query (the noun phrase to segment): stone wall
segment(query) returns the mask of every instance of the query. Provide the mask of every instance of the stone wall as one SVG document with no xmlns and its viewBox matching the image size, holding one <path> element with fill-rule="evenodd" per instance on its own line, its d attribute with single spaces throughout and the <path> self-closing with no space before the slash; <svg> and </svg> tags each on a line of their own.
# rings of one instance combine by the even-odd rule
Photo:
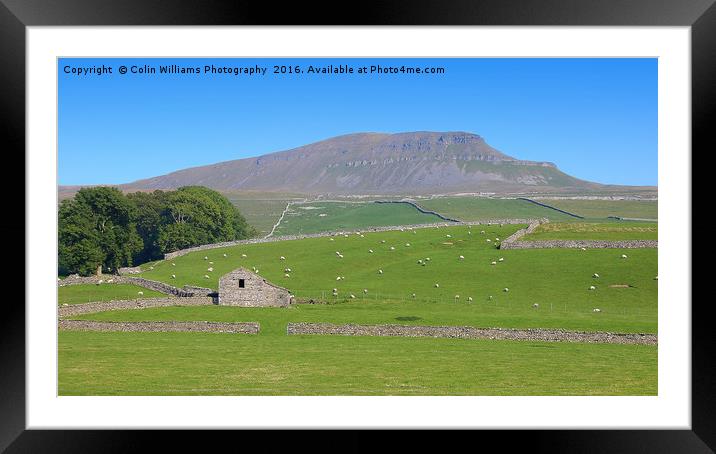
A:
<svg viewBox="0 0 716 454">
<path fill-rule="evenodd" d="M 538 241 L 529 241 L 503 242 L 500 247 L 502 249 L 532 249 L 555 248 L 613 248 L 617 249 L 646 248 L 658 248 L 658 240 L 629 240 L 617 241 L 595 240 L 540 240 Z"/>
<path fill-rule="evenodd" d="M 263 307 L 267 306 L 284 307 L 290 305 L 292 297 L 289 291 L 283 288 L 270 283 L 257 274 L 251 272 L 244 268 L 239 268 L 221 277 L 219 283 L 219 289 L 218 304 L 222 305 L 248 307 Z M 240 280 L 243 280 L 244 287 L 240 287 Z"/>
<path fill-rule="evenodd" d="M 502 246 L 506 244 L 513 243 L 522 237 L 532 232 L 542 223 L 548 222 L 548 220 L 545 219 L 530 223 L 527 228 L 524 228 L 519 230 L 502 241 L 500 247 L 502 249 L 508 249 Z"/>
<path fill-rule="evenodd" d="M 210 332 L 225 333 L 258 334 L 260 329 L 259 323 L 253 322 L 230 323 L 226 322 L 214 322 L 198 321 L 188 322 L 166 321 L 142 322 L 108 322 L 77 320 L 60 320 L 57 327 L 61 330 L 104 331 L 135 332 Z"/>
<path fill-rule="evenodd" d="M 388 203 L 392 203 L 407 204 L 415 208 L 420 212 L 424 214 L 428 214 L 436 216 L 443 220 L 453 222 L 459 223 L 461 221 L 459 220 L 447 217 L 441 214 L 431 210 L 427 210 L 414 202 L 410 201 L 385 200 L 384 200 L 378 200 L 373 202 L 378 204 Z"/>
<path fill-rule="evenodd" d="M 423 228 L 446 227 L 464 225 L 483 225 L 514 224 L 529 224 L 542 221 L 530 218 L 528 219 L 496 219 L 479 221 L 459 222 L 450 222 L 396 226 L 373 227 L 369 228 L 326 232 L 311 234 L 276 236 L 261 238 L 257 238 L 210 244 L 202 245 L 172 252 L 166 253 L 163 259 L 168 260 L 193 252 L 233 246 L 274 242 L 314 238 L 329 237 L 344 234 L 363 232 L 376 232 Z"/>
<path fill-rule="evenodd" d="M 79 304 L 69 304 L 58 307 L 58 313 L 59 317 L 69 317 L 84 314 L 118 310 L 141 309 L 158 307 L 179 306 L 194 306 L 213 305 L 215 301 L 210 297 L 185 297 L 181 298 L 173 297 L 166 297 L 162 298 L 151 298 L 131 300 L 117 300 L 102 302 L 95 302 Z"/>
<path fill-rule="evenodd" d="M 101 282 L 109 284 L 132 284 L 136 285 L 170 295 L 181 297 L 206 296 L 216 292 L 212 289 L 192 286 L 187 285 L 180 289 L 165 283 L 151 280 L 137 276 L 124 276 L 110 275 L 90 276 L 84 277 L 76 275 L 72 275 L 62 280 L 58 281 L 58 285 L 62 286 L 84 284 L 97 284 Z"/>
<path fill-rule="evenodd" d="M 142 272 L 142 270 L 140 266 L 137 266 L 133 267 L 122 267 L 117 270 L 118 274 L 122 275 L 133 274 L 138 274 Z"/>
<path fill-rule="evenodd" d="M 625 334 L 602 332 L 579 332 L 559 330 L 535 329 L 521 329 L 481 328 L 462 326 L 420 326 L 398 325 L 336 325 L 328 323 L 289 323 L 287 327 L 287 335 L 309 334 L 314 335 L 380 336 L 425 337 L 471 339 L 489 339 L 529 341 L 564 342 L 605 343 L 657 345 L 658 341 L 657 334 Z"/>
</svg>

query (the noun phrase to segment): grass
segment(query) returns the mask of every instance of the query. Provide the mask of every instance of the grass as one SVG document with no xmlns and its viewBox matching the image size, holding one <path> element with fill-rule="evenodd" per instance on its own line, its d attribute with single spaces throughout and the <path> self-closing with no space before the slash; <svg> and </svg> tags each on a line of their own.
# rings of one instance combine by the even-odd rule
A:
<svg viewBox="0 0 716 454">
<path fill-rule="evenodd" d="M 594 330 L 655 332 L 657 317 L 657 249 L 593 249 L 584 251 L 572 249 L 498 250 L 494 248 L 494 238 L 505 238 L 523 225 L 494 226 L 462 226 L 383 232 L 365 232 L 363 237 L 357 235 L 317 238 L 247 245 L 191 253 L 168 262 L 157 262 L 152 270 L 143 272 L 141 276 L 178 286 L 197 285 L 217 289 L 219 277 L 238 267 L 257 268 L 263 277 L 292 291 L 296 296 L 332 300 L 332 288 L 338 289 L 339 297 L 334 302 L 346 301 L 352 293 L 358 298 L 353 303 L 359 310 L 361 301 L 390 302 L 399 306 L 385 306 L 390 314 L 397 308 L 400 315 L 415 315 L 437 323 L 464 324 L 466 320 L 481 325 L 503 326 L 516 317 L 524 317 L 533 324 L 538 321 L 548 327 L 561 326 L 579 328 L 582 316 L 595 321 Z M 378 322 L 388 322 L 397 315 L 382 316 L 379 306 L 371 306 L 363 311 Z M 542 315 L 551 307 L 552 315 L 538 316 L 532 308 L 533 303 L 540 303 Z M 343 306 L 331 305 L 331 313 L 339 314 Z M 350 314 L 345 320 L 361 321 L 357 314 Z M 612 288 L 616 284 L 629 284 L 631 288 Z M 284 268 L 291 268 L 290 278 L 284 277 Z M 430 257 L 425 267 L 416 262 Z M 598 307 L 603 311 L 597 315 L 590 311 Z M 471 306 L 466 303 L 468 296 L 475 300 Z M 629 259 L 620 259 L 622 253 L 629 254 Z M 455 303 L 455 295 L 460 295 L 460 304 Z M 296 311 L 309 311 L 306 305 Z M 592 277 L 593 273 L 600 274 L 599 280 Z M 597 290 L 587 290 L 593 284 Z"/>
<path fill-rule="evenodd" d="M 658 219 L 658 201 L 654 200 L 594 200 L 572 199 L 541 199 L 540 202 L 547 204 L 566 211 L 580 215 L 587 218 L 605 218 L 609 216 L 644 219 Z"/>
<path fill-rule="evenodd" d="M 517 219 L 536 218 L 547 218 L 553 221 L 566 221 L 576 219 L 563 213 L 522 200 L 514 199 L 503 199 L 480 197 L 440 197 L 431 199 L 419 200 L 418 204 L 423 207 L 449 217 L 465 221 L 476 221 L 513 218 Z"/>
<path fill-rule="evenodd" d="M 61 331 L 59 335 L 59 395 L 657 395 L 657 348 L 652 346 L 498 341 L 416 338 L 381 338 L 365 337 L 237 335 L 210 333 L 102 333 Z"/>
<path fill-rule="evenodd" d="M 58 287 L 58 304 L 76 304 L 99 301 L 122 300 L 135 299 L 139 297 L 138 292 L 143 291 L 142 298 L 149 298 L 167 296 L 162 293 L 139 286 L 130 284 L 124 284 L 104 283 L 100 285 L 92 284 L 81 284 Z"/>
<path fill-rule="evenodd" d="M 550 240 L 554 239 L 567 240 L 658 240 L 658 224 L 650 222 L 642 222 L 620 221 L 619 222 L 597 223 L 552 223 L 542 224 L 530 234 L 522 238 L 525 240 Z"/>
<path fill-rule="evenodd" d="M 292 205 L 275 232 L 275 235 L 285 235 L 315 233 L 327 231 L 337 231 L 382 226 L 405 225 L 442 222 L 438 216 L 421 213 L 415 208 L 407 204 L 380 204 L 368 202 L 315 202 L 313 203 Z"/>
</svg>

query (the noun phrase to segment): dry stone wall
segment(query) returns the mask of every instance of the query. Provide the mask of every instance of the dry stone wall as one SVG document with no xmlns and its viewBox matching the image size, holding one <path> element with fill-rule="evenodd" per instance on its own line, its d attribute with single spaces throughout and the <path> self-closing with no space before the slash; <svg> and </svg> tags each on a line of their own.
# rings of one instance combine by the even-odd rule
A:
<svg viewBox="0 0 716 454">
<path fill-rule="evenodd" d="M 210 332 L 225 333 L 258 334 L 260 329 L 259 323 L 253 322 L 230 323 L 226 322 L 210 322 L 202 321 L 188 322 L 166 321 L 144 322 L 108 322 L 77 320 L 60 320 L 57 327 L 61 330 L 67 330 L 125 332 Z"/>
<path fill-rule="evenodd" d="M 420 326 L 398 325 L 338 325 L 327 323 L 289 323 L 287 327 L 287 335 L 294 335 L 306 334 L 315 335 L 375 336 L 429 337 L 442 338 L 477 339 L 560 342 L 606 343 L 655 345 L 659 342 L 656 334 L 624 334 L 604 332 L 578 332 L 559 330 L 535 329 L 521 329 L 479 328 L 462 326 Z"/>
<path fill-rule="evenodd" d="M 58 307 L 58 313 L 59 317 L 70 317 L 83 314 L 95 313 L 108 311 L 151 308 L 157 307 L 180 306 L 196 306 L 211 305 L 215 303 L 211 297 L 186 297 L 182 298 L 172 297 L 166 297 L 164 298 L 153 298 L 130 300 L 117 300 L 102 302 L 95 302 L 79 304 L 69 304 Z"/>
<path fill-rule="evenodd" d="M 658 240 L 629 240 L 617 241 L 595 240 L 536 240 L 534 241 L 529 241 L 503 242 L 500 247 L 502 249 L 534 249 L 557 248 L 613 248 L 617 249 L 648 248 L 658 248 Z"/>
<path fill-rule="evenodd" d="M 83 284 L 132 284 L 136 285 L 170 295 L 181 297 L 206 296 L 216 292 L 212 289 L 185 285 L 182 289 L 178 288 L 165 283 L 151 280 L 137 276 L 124 276 L 110 275 L 90 276 L 84 277 L 76 275 L 72 275 L 58 282 L 58 286 L 63 286 Z"/>
</svg>

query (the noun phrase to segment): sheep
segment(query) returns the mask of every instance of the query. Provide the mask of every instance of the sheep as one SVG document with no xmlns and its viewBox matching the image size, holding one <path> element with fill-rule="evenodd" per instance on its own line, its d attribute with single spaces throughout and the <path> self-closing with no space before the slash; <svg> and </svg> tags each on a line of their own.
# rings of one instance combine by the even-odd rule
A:
<svg viewBox="0 0 716 454">
<path fill-rule="evenodd" d="M 150 266 L 149 269 L 149 270 L 153 270 L 154 268 L 154 266 Z"/>
<path fill-rule="evenodd" d="M 206 256 L 205 255 L 203 259 L 205 260 L 208 260 L 208 257 Z"/>
<path fill-rule="evenodd" d="M 421 264 L 421 265 L 423 264 L 423 260 L 421 259 L 420 258 L 417 262 L 417 264 Z"/>
<path fill-rule="evenodd" d="M 213 261 L 209 261 L 209 264 L 212 265 L 215 263 Z"/>
<path fill-rule="evenodd" d="M 460 295 L 454 295 L 456 296 L 453 298 L 458 299 L 460 298 Z"/>
<path fill-rule="evenodd" d="M 580 250 L 585 251 L 586 251 L 586 248 L 584 247 L 580 247 Z"/>
<path fill-rule="evenodd" d="M 406 247 L 410 247 L 410 243 L 406 243 L 405 245 Z"/>
<path fill-rule="evenodd" d="M 496 261 L 492 261 L 491 264 L 491 265 L 495 265 L 498 263 Z"/>
<path fill-rule="evenodd" d="M 224 252 L 223 257 L 227 257 L 227 254 L 225 253 Z"/>
<path fill-rule="evenodd" d="M 415 292 L 414 294 L 413 292 L 411 295 L 412 298 L 415 298 L 416 296 Z"/>
<path fill-rule="evenodd" d="M 593 278 L 598 278 L 600 277 L 598 273 L 594 273 L 593 276 Z"/>
<path fill-rule="evenodd" d="M 501 238 L 497 237 L 496 236 L 495 241 L 500 241 L 500 239 Z"/>
<path fill-rule="evenodd" d="M 437 283 L 435 283 L 435 288 L 439 288 L 439 284 Z"/>
<path fill-rule="evenodd" d="M 658 280 L 658 276 L 656 276 L 655 275 L 654 280 Z"/>
<path fill-rule="evenodd" d="M 468 235 L 471 235 L 471 231 L 468 231 Z"/>
<path fill-rule="evenodd" d="M 509 288 L 506 287 L 502 290 L 505 292 L 509 292 Z"/>
<path fill-rule="evenodd" d="M 430 261 L 431 260 L 428 256 L 425 260 L 426 261 Z"/>
<path fill-rule="evenodd" d="M 97 281 L 96 284 L 97 285 L 99 285 L 103 283 L 104 281 L 101 279 Z"/>
<path fill-rule="evenodd" d="M 472 302 L 473 300 L 473 298 L 472 297 L 468 297 L 468 302 Z"/>
<path fill-rule="evenodd" d="M 504 260 L 503 256 L 502 258 L 501 256 L 498 260 L 499 262 L 503 262 Z"/>
<path fill-rule="evenodd" d="M 371 249 L 368 250 L 369 253 L 373 253 L 374 251 Z"/>
<path fill-rule="evenodd" d="M 280 256 L 280 260 L 284 261 L 285 259 L 285 257 L 284 256 Z"/>
<path fill-rule="evenodd" d="M 363 289 L 363 293 L 366 294 L 368 293 L 368 290 L 367 289 Z"/>
<path fill-rule="evenodd" d="M 355 295 L 354 294 L 350 294 L 350 298 L 353 299 L 355 299 Z"/>
<path fill-rule="evenodd" d="M 209 272 L 213 272 L 213 267 L 210 267 L 206 270 Z"/>
<path fill-rule="evenodd" d="M 137 292 L 139 296 L 143 296 L 144 295 L 143 291 L 139 291 Z"/>
<path fill-rule="evenodd" d="M 596 288 L 596 287 L 592 285 L 592 286 L 589 287 L 589 290 L 595 290 Z"/>
<path fill-rule="evenodd" d="M 485 232 L 486 231 L 482 230 L 481 229 L 480 234 L 485 234 Z"/>
<path fill-rule="evenodd" d="M 531 306 L 534 308 L 539 308 L 539 304 L 537 303 L 535 303 Z"/>
<path fill-rule="evenodd" d="M 242 259 L 243 258 L 246 258 L 248 256 L 245 254 L 241 254 Z"/>
<path fill-rule="evenodd" d="M 621 257 L 622 259 L 626 259 L 627 257 L 627 255 L 626 254 L 622 254 Z"/>
<path fill-rule="evenodd" d="M 464 256 L 462 255 L 460 255 L 459 258 L 459 260 L 464 260 Z"/>
<path fill-rule="evenodd" d="M 345 234 L 344 236 L 345 238 L 349 238 L 349 235 Z"/>
<path fill-rule="evenodd" d="M 453 237 L 449 234 L 447 234 L 446 236 L 447 238 L 451 238 Z"/>
<path fill-rule="evenodd" d="M 174 274 L 172 274 L 171 277 L 172 279 L 176 279 L 176 275 Z"/>
<path fill-rule="evenodd" d="M 176 264 L 174 263 L 170 264 L 173 266 L 176 266 Z"/>
<path fill-rule="evenodd" d="M 486 238 L 486 242 L 491 242 L 492 240 L 488 238 L 487 240 Z"/>
<path fill-rule="evenodd" d="M 396 249 L 394 248 L 396 247 L 391 246 L 390 249 L 391 251 Z"/>
<path fill-rule="evenodd" d="M 210 279 L 210 278 L 208 275 L 204 275 L 205 280 L 206 279 Z"/>
<path fill-rule="evenodd" d="M 285 268 L 284 271 L 289 273 L 293 270 L 291 268 Z"/>
<path fill-rule="evenodd" d="M 339 275 L 337 278 L 336 276 L 336 281 L 340 281 L 342 279 Z"/>
<path fill-rule="evenodd" d="M 344 257 L 342 254 L 337 257 L 339 258 L 343 258 Z"/>
<path fill-rule="evenodd" d="M 340 277 L 342 278 L 340 279 L 345 280 L 345 277 L 343 276 Z"/>
<path fill-rule="evenodd" d="M 287 273 L 285 274 L 284 275 L 285 278 L 289 278 L 291 276 Z"/>
<path fill-rule="evenodd" d="M 113 279 L 109 279 L 108 281 L 107 279 L 107 283 L 112 283 L 115 281 Z"/>
<path fill-rule="evenodd" d="M 379 269 L 378 272 L 378 274 L 383 274 L 383 270 L 381 269 Z"/>
<path fill-rule="evenodd" d="M 594 308 L 593 311 L 593 312 L 598 313 L 602 311 L 598 308 Z"/>
<path fill-rule="evenodd" d="M 332 238 L 328 239 L 331 241 L 334 241 L 334 239 Z"/>
<path fill-rule="evenodd" d="M 490 294 L 488 297 L 488 300 L 492 300 L 493 298 L 492 294 L 491 296 Z"/>
<path fill-rule="evenodd" d="M 359 237 L 364 238 L 364 235 L 362 234 L 359 235 L 361 236 Z"/>
</svg>

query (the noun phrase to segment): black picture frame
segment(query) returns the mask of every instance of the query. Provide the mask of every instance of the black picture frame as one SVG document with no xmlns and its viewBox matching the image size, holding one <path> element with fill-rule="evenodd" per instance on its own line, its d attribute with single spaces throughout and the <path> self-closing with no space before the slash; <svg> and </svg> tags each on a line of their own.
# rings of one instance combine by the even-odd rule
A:
<svg viewBox="0 0 716 454">
<path fill-rule="evenodd" d="M 287 3 L 278 7 L 271 2 L 251 2 L 131 0 L 119 1 L 97 0 L 0 0 L 0 92 L 4 156 L 25 156 L 25 33 L 28 26 L 84 26 L 311 25 L 409 25 L 648 26 L 690 26 L 692 35 L 692 149 L 704 154 L 714 149 L 713 128 L 716 113 L 713 88 L 716 84 L 716 7 L 713 0 L 492 0 L 488 1 L 464 0 L 449 2 L 429 0 L 340 3 Z M 580 430 L 518 431 L 514 435 L 498 431 L 485 431 L 467 436 L 462 432 L 463 441 L 486 447 L 492 441 L 499 443 L 502 449 L 527 448 L 531 451 L 614 452 L 713 452 L 716 447 L 716 419 L 714 331 L 708 315 L 709 298 L 692 301 L 692 430 Z M 185 431 L 165 431 L 151 434 L 147 431 L 25 430 L 25 308 L 7 298 L 0 321 L 0 449 L 9 452 L 123 452 L 141 450 L 150 438 L 164 444 L 191 447 L 190 441 L 209 437 Z M 271 451 L 307 443 L 312 450 L 372 450 L 374 445 L 365 432 L 333 431 L 320 447 L 306 439 L 307 435 L 292 432 L 286 436 L 270 436 Z M 426 446 L 428 433 L 411 431 L 384 441 L 382 447 L 404 450 L 410 446 Z M 224 430 L 219 436 L 211 434 L 211 444 L 223 440 L 245 443 L 252 438 L 266 442 L 266 435 L 233 434 Z M 437 433 L 432 442 L 449 437 L 443 433 Z M 684 149 L 685 160 L 696 154 Z"/>
</svg>

